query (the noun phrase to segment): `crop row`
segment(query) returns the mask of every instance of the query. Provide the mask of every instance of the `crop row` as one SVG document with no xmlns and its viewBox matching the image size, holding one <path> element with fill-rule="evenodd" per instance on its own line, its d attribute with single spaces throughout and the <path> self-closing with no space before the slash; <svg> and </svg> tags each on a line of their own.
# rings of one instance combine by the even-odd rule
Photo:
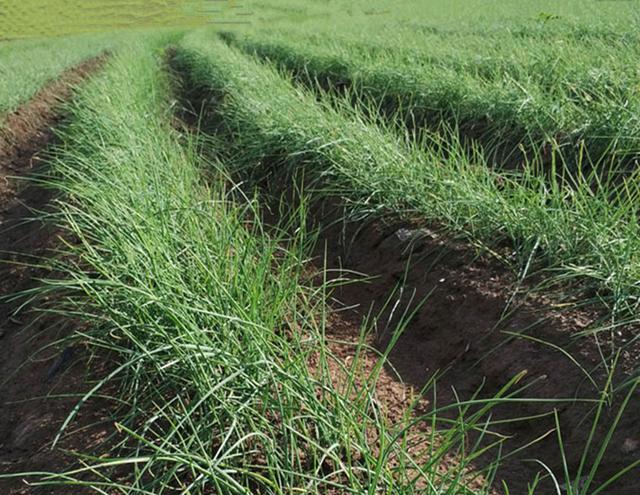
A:
<svg viewBox="0 0 640 495">
<path fill-rule="evenodd" d="M 309 180 L 314 181 L 319 194 L 339 195 L 369 211 L 397 212 L 436 222 L 474 241 L 492 245 L 507 240 L 515 249 L 516 263 L 528 264 L 534 259 L 555 270 L 555 275 L 566 280 L 577 278 L 598 290 L 617 309 L 636 305 L 638 272 L 637 248 L 640 238 L 634 205 L 639 191 L 633 182 L 628 180 L 613 200 L 609 189 L 594 193 L 587 183 L 579 181 L 569 187 L 552 179 L 551 183 L 533 173 L 526 173 L 515 180 L 492 171 L 484 165 L 481 154 L 470 157 L 455 140 L 443 139 L 421 146 L 401 141 L 393 132 L 372 124 L 346 101 L 336 106 L 289 82 L 274 67 L 252 60 L 210 36 L 191 35 L 181 43 L 174 58 L 179 70 L 188 74 L 188 84 L 202 94 L 205 102 L 215 99 L 211 107 L 236 149 L 235 164 L 245 166 L 253 175 L 295 174 L 303 170 Z"/>
<path fill-rule="evenodd" d="M 430 36 L 413 45 L 402 42 L 391 48 L 389 39 L 365 41 L 341 37 L 330 41 L 319 36 L 302 36 L 284 32 L 280 34 L 224 35 L 226 39 L 245 51 L 275 63 L 310 87 L 318 85 L 327 90 L 346 87 L 359 98 L 388 116 L 398 116 L 411 128 L 436 127 L 443 122 L 456 127 L 465 137 L 478 140 L 485 147 L 488 156 L 499 155 L 498 165 L 518 166 L 518 146 L 525 146 L 531 158 L 549 162 L 549 156 L 543 156 L 545 146 L 562 149 L 563 159 L 575 166 L 579 145 L 585 145 L 590 161 L 609 167 L 620 162 L 627 163 L 640 152 L 640 122 L 637 117 L 640 101 L 635 90 L 636 75 L 631 61 L 638 53 L 619 44 L 616 53 L 608 43 L 572 44 L 521 43 L 497 38 L 494 46 L 479 37 L 466 35 Z"/>
<path fill-rule="evenodd" d="M 487 443 L 469 444 L 471 430 L 490 443 L 487 414 L 511 392 L 509 378 L 496 397 L 449 406 L 459 417 L 445 419 L 437 409 L 417 419 L 410 407 L 400 423 L 390 425 L 374 391 L 384 357 L 362 385 L 359 370 L 365 344 L 355 347 L 350 365 L 336 358 L 326 339 L 326 285 L 310 282 L 308 261 L 316 235 L 306 230 L 306 201 L 285 212 L 280 225 L 265 225 L 260 199 L 246 186 L 266 179 L 287 187 L 293 177 L 304 177 L 314 199 L 341 197 L 354 212 L 366 215 L 398 214 L 436 223 L 487 247 L 509 241 L 514 267 L 550 266 L 555 276 L 595 287 L 614 310 L 636 308 L 640 235 L 634 208 L 638 193 L 630 180 L 613 199 L 610 189 L 601 194 L 579 180 L 570 186 L 526 172 L 514 178 L 490 169 L 481 153 L 470 153 L 451 135 L 438 136 L 419 144 L 400 138 L 393 127 L 371 121 L 350 99 L 326 98 L 288 80 L 274 65 L 251 58 L 208 32 L 189 33 L 169 52 L 173 75 L 165 73 L 164 46 L 176 39 L 175 33 L 119 47 L 103 74 L 81 90 L 63 132 L 50 183 L 62 192 L 57 218 L 71 240 L 66 255 L 52 261 L 64 278 L 50 281 L 42 290 L 63 291 L 65 305 L 54 310 L 87 322 L 89 330 L 79 336 L 110 369 L 80 401 L 79 408 L 93 396 L 115 392 L 118 436 L 108 458 L 88 460 L 86 467 L 46 479 L 44 483 L 70 483 L 130 493 L 295 493 L 380 493 L 411 494 L 421 490 L 455 494 L 486 493 L 478 479 L 471 488 L 469 468 Z M 201 120 L 223 139 L 210 140 L 176 130 L 172 87 L 182 84 Z M 488 462 L 483 473 L 490 482 L 497 464 Z M 589 467 L 589 483 L 599 467 L 596 461 Z M 64 428 L 70 428 L 78 408 L 70 413 Z M 341 382 L 328 371 L 342 369 Z M 430 425 L 429 430 L 414 430 L 417 423 Z M 234 178 L 250 179 L 240 187 Z"/>
<path fill-rule="evenodd" d="M 123 435 L 109 457 L 53 480 L 142 493 L 294 493 L 412 493 L 426 485 L 442 493 L 471 493 L 462 477 L 474 453 L 461 449 L 458 463 L 441 464 L 445 457 L 463 447 L 467 433 L 491 407 L 490 401 L 467 419 L 463 415 L 434 443 L 435 430 L 412 439 L 425 455 L 416 458 L 405 442 L 411 414 L 397 425 L 388 424 L 374 397 L 375 373 L 360 387 L 356 386 L 358 359 L 345 371 L 346 382 L 338 385 L 326 371 L 333 358 L 323 336 L 324 287 L 307 288 L 303 275 L 313 237 L 302 229 L 266 229 L 261 222 L 260 205 L 227 189 L 229 171 L 224 164 L 205 162 L 196 152 L 201 145 L 172 129 L 170 80 L 162 70 L 162 57 L 157 44 L 122 48 L 101 76 L 84 89 L 74 107 L 55 169 L 55 186 L 65 192 L 58 219 L 75 241 L 59 270 L 66 274 L 65 280 L 51 282 L 50 289 L 65 290 L 72 317 L 88 320 L 92 330 L 81 337 L 100 355 L 112 358 L 108 373 L 80 403 L 101 392 L 106 383 L 117 384 L 118 429 Z M 439 424 L 434 412 L 423 419 L 436 429 Z M 317 362 L 316 373 L 308 366 L 312 355 Z M 127 486 L 120 484 L 123 469 L 127 471 Z M 84 475 L 97 473 L 101 478 L 88 481 Z M 232 53 L 220 43 L 221 54 Z"/>
</svg>

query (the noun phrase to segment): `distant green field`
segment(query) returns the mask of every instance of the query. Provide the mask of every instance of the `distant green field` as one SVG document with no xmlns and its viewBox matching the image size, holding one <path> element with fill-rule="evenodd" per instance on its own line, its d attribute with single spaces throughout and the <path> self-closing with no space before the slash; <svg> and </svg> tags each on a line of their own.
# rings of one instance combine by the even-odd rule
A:
<svg viewBox="0 0 640 495">
<path fill-rule="evenodd" d="M 115 29 L 190 26 L 205 24 L 212 19 L 212 14 L 208 13 L 206 0 L 117 0 L 113 1 L 85 0 L 56 1 L 28 0 L 17 2 L 10 0 L 0 0 L 0 40 L 19 38 L 57 36 L 99 31 L 111 31 Z"/>
<path fill-rule="evenodd" d="M 637 0 L 537 0 L 526 2 L 515 0 L 433 0 L 425 2 L 394 2 L 390 0 L 330 0 L 319 2 L 308 0 L 256 0 L 250 3 L 255 11 L 254 25 L 261 28 L 278 26 L 309 33 L 333 31 L 351 35 L 363 34 L 377 38 L 396 39 L 415 27 L 450 30 L 477 31 L 507 31 L 527 26 L 534 30 L 540 25 L 549 23 L 556 27 L 570 26 L 586 28 L 597 28 L 618 33 L 633 30 L 640 20 Z M 415 41 L 419 42 L 418 37 L 414 36 Z"/>
</svg>

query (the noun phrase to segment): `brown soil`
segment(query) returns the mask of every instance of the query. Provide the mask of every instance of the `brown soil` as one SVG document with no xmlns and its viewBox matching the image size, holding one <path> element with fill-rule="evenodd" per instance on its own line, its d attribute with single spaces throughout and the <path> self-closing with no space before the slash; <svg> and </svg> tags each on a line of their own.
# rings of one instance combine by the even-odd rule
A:
<svg viewBox="0 0 640 495">
<path fill-rule="evenodd" d="M 324 259 L 331 279 L 362 280 L 337 287 L 333 295 L 334 312 L 327 337 L 352 342 L 356 340 L 364 320 L 376 316 L 369 342 L 381 351 L 385 349 L 403 314 L 407 314 L 407 326 L 390 354 L 390 363 L 377 389 L 378 399 L 392 410 L 390 418 L 400 417 L 407 398 L 424 387 L 436 373 L 446 371 L 437 381 L 437 404 L 431 403 L 424 411 L 470 398 L 478 390 L 481 397 L 492 397 L 513 377 L 526 369 L 526 376 L 516 387 L 528 386 L 518 397 L 553 400 L 549 403 L 512 403 L 493 408 L 492 420 L 502 420 L 544 415 L 535 419 L 493 426 L 491 430 L 507 437 L 504 454 L 554 430 L 553 409 L 558 411 L 570 471 L 575 474 L 589 433 L 593 404 L 578 403 L 574 398 L 598 398 L 598 390 L 566 355 L 547 344 L 564 349 L 590 373 L 600 388 L 606 381 L 606 373 L 598 367 L 609 346 L 624 348 L 616 377 L 617 383 L 629 378 L 629 373 L 637 369 L 638 346 L 632 340 L 638 329 L 626 328 L 615 332 L 599 334 L 599 345 L 593 337 L 576 338 L 577 333 L 601 325 L 597 310 L 560 310 L 547 298 L 535 294 L 525 284 L 512 300 L 517 278 L 499 262 L 477 254 L 474 248 L 426 228 L 406 223 L 373 221 L 367 224 L 341 224 L 325 229 L 318 250 L 317 267 Z M 563 484 L 557 437 L 552 433 L 502 465 L 496 480 L 505 480 L 513 493 L 527 493 L 526 486 L 541 467 L 524 459 L 539 459 L 549 466 Z M 636 419 L 640 410 L 640 394 L 636 391 L 606 453 L 596 478 L 601 482 L 640 457 L 640 427 Z M 635 468 L 605 493 L 640 494 L 640 468 Z M 619 393 L 601 421 L 594 444 L 599 447 L 625 394 Z M 342 359 L 349 360 L 354 347 L 332 344 L 333 349 Z M 557 493 L 549 479 L 541 483 L 535 493 Z M 496 457 L 493 452 L 476 463 L 479 470 Z M 511 336 L 508 332 L 531 336 L 549 344 Z M 316 218 L 337 218 L 336 213 L 323 211 Z M 369 354 L 365 368 L 371 368 L 377 357 Z"/>
<path fill-rule="evenodd" d="M 87 369 L 80 346 L 66 348 L 54 344 L 74 331 L 76 324 L 65 318 L 37 312 L 35 304 L 25 304 L 26 298 L 12 298 L 12 294 L 38 287 L 38 279 L 54 275 L 45 268 L 30 266 L 52 255 L 60 232 L 37 218 L 39 212 L 48 210 L 53 193 L 35 182 L 24 179 L 34 175 L 44 166 L 46 149 L 56 140 L 53 129 L 64 118 L 60 105 L 71 98 L 75 87 L 104 64 L 105 55 L 87 61 L 67 71 L 36 94 L 31 101 L 5 117 L 0 129 L 0 397 L 0 475 L 39 471 L 56 472 L 70 466 L 72 459 L 71 451 L 92 452 L 110 432 L 106 410 L 96 402 L 84 407 L 56 448 L 52 449 L 52 443 L 63 422 L 78 400 L 78 395 L 87 390 Z M 69 488 L 32 487 L 22 478 L 0 479 L 0 494 L 69 493 Z M 57 398 L 53 396 L 65 394 L 75 397 Z M 39 300 L 38 305 L 47 303 Z"/>
<path fill-rule="evenodd" d="M 361 320 L 353 315 L 346 315 L 338 310 L 328 315 L 326 325 L 327 346 L 330 356 L 326 364 L 326 368 L 334 388 L 352 400 L 362 400 L 363 390 L 374 390 L 371 398 L 367 399 L 367 404 L 376 406 L 385 419 L 385 424 L 395 426 L 402 433 L 397 440 L 403 451 L 409 453 L 413 461 L 420 465 L 425 465 L 433 461 L 431 451 L 440 448 L 443 442 L 434 434 L 432 424 L 429 420 L 414 422 L 416 415 L 425 414 L 431 409 L 429 399 L 420 396 L 419 391 L 402 381 L 393 368 L 389 366 L 378 369 L 381 354 L 372 347 L 363 346 L 359 334 Z M 461 466 L 460 457 L 454 453 L 446 453 L 438 458 L 437 465 L 439 475 L 446 479 L 464 474 L 461 483 L 471 490 L 479 493 L 486 489 L 490 495 L 499 494 L 490 488 L 486 476 L 473 466 Z M 419 472 L 409 470 L 408 474 L 416 475 L 415 488 L 418 493 L 430 493 L 428 482 Z M 368 448 L 377 455 L 380 446 L 378 432 L 373 427 L 368 430 Z M 312 374 L 320 374 L 320 352 L 311 353 L 308 365 Z M 398 466 L 399 462 L 392 453 L 388 458 L 388 463 L 393 466 Z M 329 495 L 343 493 L 339 491 L 327 491 Z M 363 418 L 357 418 L 365 424 L 367 420 Z M 367 339 L 364 344 L 370 344 L 372 339 Z"/>
</svg>

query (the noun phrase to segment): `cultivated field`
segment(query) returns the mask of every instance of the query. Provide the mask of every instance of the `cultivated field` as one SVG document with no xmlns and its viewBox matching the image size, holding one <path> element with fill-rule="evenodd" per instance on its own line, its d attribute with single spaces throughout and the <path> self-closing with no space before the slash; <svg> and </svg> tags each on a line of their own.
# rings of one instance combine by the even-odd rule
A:
<svg viewBox="0 0 640 495">
<path fill-rule="evenodd" d="M 640 154 L 640 12 L 635 1 L 489 1 L 377 2 L 257 0 L 220 6 L 231 21 L 169 29 L 161 1 L 147 15 L 156 29 L 0 42 L 0 417 L 0 493 L 203 494 L 571 494 L 635 494 L 640 492 L 639 365 L 640 243 L 638 158 Z"/>
</svg>

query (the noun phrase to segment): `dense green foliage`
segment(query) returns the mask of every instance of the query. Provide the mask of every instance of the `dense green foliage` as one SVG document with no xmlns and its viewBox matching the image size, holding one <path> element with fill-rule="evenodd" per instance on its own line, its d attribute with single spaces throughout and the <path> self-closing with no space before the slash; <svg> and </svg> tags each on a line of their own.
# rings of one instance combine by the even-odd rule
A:
<svg viewBox="0 0 640 495">
<path fill-rule="evenodd" d="M 63 129 L 47 181 L 60 192 L 53 217 L 67 236 L 51 266 L 58 277 L 28 294 L 58 292 L 53 311 L 87 323 L 75 337 L 107 364 L 108 375 L 100 377 L 63 424 L 62 435 L 91 396 L 112 394 L 117 431 L 106 456 L 84 458 L 82 468 L 40 479 L 43 484 L 85 485 L 97 493 L 149 494 L 190 493 L 249 494 L 483 494 L 492 492 L 506 437 L 496 432 L 506 420 L 493 418 L 495 405 L 532 400 L 537 404 L 584 403 L 594 408 L 583 420 L 586 442 L 565 443 L 557 410 L 552 410 L 563 465 L 554 473 L 544 464 L 539 471 L 562 492 L 579 495 L 603 493 L 640 465 L 639 459 L 600 473 L 612 436 L 636 391 L 635 375 L 613 383 L 620 349 L 603 350 L 593 377 L 568 350 L 548 344 L 582 370 L 590 383 L 603 388 L 591 396 L 525 399 L 524 372 L 439 409 L 433 380 L 393 423 L 375 389 L 390 350 L 367 347 L 367 321 L 348 361 L 335 355 L 327 331 L 330 288 L 321 267 L 309 263 L 316 238 L 308 212 L 317 200 L 340 204 L 348 218 L 400 217 L 441 229 L 444 239 L 464 239 L 466 247 L 498 256 L 522 280 L 533 273 L 573 304 L 596 302 L 615 330 L 621 316 L 635 318 L 640 297 L 640 228 L 637 211 L 640 192 L 636 162 L 640 149 L 640 95 L 637 84 L 640 16 L 626 2 L 462 0 L 402 3 L 336 0 L 296 2 L 257 0 L 251 28 L 221 33 L 213 29 L 148 36 L 74 38 L 0 44 L 0 113 L 12 111 L 67 67 L 109 48 L 114 53 L 103 72 L 79 90 Z M 276 220 L 264 203 L 273 190 L 288 200 Z M 190 105 L 200 127 L 193 128 L 178 120 L 180 104 Z M 406 313 L 390 331 L 393 346 L 412 317 Z M 363 375 L 365 354 L 380 356 L 369 375 Z M 433 394 L 432 409 L 417 406 L 418 397 Z M 568 465 L 564 448 L 570 448 L 578 466 Z M 536 493 L 537 477 L 528 492 Z"/>
<path fill-rule="evenodd" d="M 491 244 L 507 238 L 517 249 L 518 261 L 538 257 L 565 279 L 576 277 L 614 296 L 610 301 L 614 309 L 636 307 L 639 269 L 637 255 L 640 236 L 634 205 L 637 199 L 637 187 L 631 179 L 613 201 L 608 187 L 593 193 L 587 179 L 578 179 L 569 186 L 554 179 L 550 182 L 528 169 L 514 178 L 503 177 L 488 168 L 479 153 L 469 158 L 457 141 L 447 134 L 433 137 L 426 143 L 401 142 L 391 131 L 372 125 L 345 100 L 338 110 L 326 101 L 318 103 L 314 95 L 293 86 L 271 67 L 252 61 L 213 38 L 192 36 L 183 43 L 177 58 L 182 70 L 189 71 L 193 85 L 218 97 L 215 109 L 254 174 L 280 172 L 291 173 L 303 166 L 307 168 L 309 177 L 319 178 L 321 192 L 343 195 L 367 209 L 415 215 L 441 223 L 473 240 Z M 260 171 L 254 166 L 261 162 L 273 168 Z"/>
<path fill-rule="evenodd" d="M 328 39 L 323 35 L 303 36 L 285 32 L 274 35 L 258 35 L 232 38 L 233 42 L 248 52 L 275 62 L 311 87 L 318 83 L 329 90 L 347 88 L 365 103 L 369 100 L 377 109 L 390 116 L 398 114 L 412 130 L 441 125 L 443 121 L 452 126 L 457 126 L 464 137 L 477 140 L 486 148 L 487 156 L 500 156 L 501 164 L 512 168 L 518 164 L 518 149 L 524 145 L 531 160 L 538 159 L 548 164 L 551 159 L 549 149 L 555 146 L 562 151 L 563 160 L 574 164 L 580 150 L 599 166 L 627 165 L 640 151 L 640 93 L 638 89 L 636 60 L 640 54 L 636 38 L 563 38 L 560 44 L 553 38 L 530 39 L 514 35 L 436 31 L 396 42 L 386 39 L 365 39 L 337 34 Z"/>
<path fill-rule="evenodd" d="M 92 331 L 82 338 L 95 348 L 117 358 L 112 372 L 83 399 L 100 392 L 105 383 L 118 382 L 120 410 L 117 423 L 126 436 L 108 460 L 92 462 L 91 470 L 102 473 L 105 486 L 118 486 L 112 468 L 128 466 L 132 473 L 126 493 L 173 493 L 177 488 L 187 493 L 326 493 L 413 493 L 421 486 L 432 486 L 440 493 L 470 493 L 464 473 L 476 453 L 465 445 L 469 430 L 486 428 L 479 422 L 509 389 L 508 385 L 494 400 L 479 403 L 472 413 L 466 406 L 457 406 L 457 421 L 446 420 L 440 442 L 432 440 L 441 424 L 435 411 L 423 418 L 434 430 L 411 433 L 411 414 L 397 424 L 388 424 L 372 393 L 384 359 L 362 387 L 356 386 L 358 357 L 345 370 L 346 381 L 339 385 L 328 373 L 329 362 L 334 360 L 323 336 L 324 287 L 306 288 L 301 277 L 313 237 L 302 228 L 284 228 L 290 225 L 304 226 L 303 206 L 283 220 L 282 230 L 262 226 L 258 203 L 225 191 L 227 171 L 221 163 L 201 163 L 188 136 L 180 136 L 171 128 L 168 81 L 160 71 L 160 59 L 145 46 L 123 52 L 112 60 L 104 74 L 86 88 L 72 110 L 72 123 L 63 136 L 64 151 L 56 165 L 57 186 L 67 193 L 60 207 L 60 221 L 79 241 L 69 254 L 74 263 L 62 267 L 68 280 L 52 284 L 75 295 L 69 311 L 92 322 Z M 453 452 L 460 452 L 459 461 L 442 471 L 442 460 Z M 66 474 L 66 481 L 81 480 L 89 468 Z M 407 447 L 408 435 L 423 453 L 417 458 Z M 318 363 L 317 373 L 310 370 L 309 359 L 314 354 Z M 209 183 L 203 180 L 201 167 L 208 167 Z"/>
</svg>

